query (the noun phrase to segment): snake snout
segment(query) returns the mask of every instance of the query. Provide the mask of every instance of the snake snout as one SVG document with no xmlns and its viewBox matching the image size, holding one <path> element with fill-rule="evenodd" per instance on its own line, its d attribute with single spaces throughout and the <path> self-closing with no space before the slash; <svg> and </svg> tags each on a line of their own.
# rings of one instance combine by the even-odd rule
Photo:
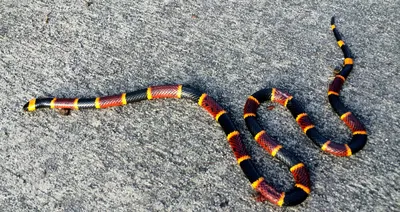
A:
<svg viewBox="0 0 400 212">
<path fill-rule="evenodd" d="M 28 101 L 23 107 L 24 112 L 25 111 L 28 111 L 29 103 Z"/>
</svg>

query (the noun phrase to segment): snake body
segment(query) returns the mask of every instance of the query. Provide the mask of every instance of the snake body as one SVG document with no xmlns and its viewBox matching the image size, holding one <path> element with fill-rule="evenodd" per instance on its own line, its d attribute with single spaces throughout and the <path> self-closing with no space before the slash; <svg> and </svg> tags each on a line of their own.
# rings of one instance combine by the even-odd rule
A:
<svg viewBox="0 0 400 212">
<path fill-rule="evenodd" d="M 338 45 L 341 49 L 344 55 L 343 67 L 331 83 L 328 90 L 328 98 L 331 105 L 334 110 L 345 124 L 349 127 L 353 134 L 352 139 L 347 145 L 343 145 L 331 142 L 328 141 L 321 146 L 322 150 L 326 151 L 339 156 L 343 156 L 348 156 L 357 152 L 362 149 L 365 145 L 367 141 L 367 132 L 365 128 L 361 122 L 354 116 L 350 110 L 346 108 L 339 98 L 339 94 L 342 86 L 353 68 L 353 57 L 349 48 L 344 42 L 335 24 L 335 19 L 336 18 L 332 17 L 331 22 L 331 27 L 335 37 Z M 307 135 L 316 143 L 320 145 L 322 141 L 320 138 L 319 133 L 315 130 L 311 130 Z M 345 154 L 345 148 L 346 150 L 346 155 Z"/>
<path fill-rule="evenodd" d="M 267 184 L 263 177 L 259 173 L 255 167 L 241 139 L 240 134 L 229 117 L 226 111 L 212 98 L 206 94 L 189 87 L 181 85 L 164 85 L 162 86 L 154 86 L 128 93 L 124 93 L 117 95 L 93 98 L 51 98 L 33 99 L 24 105 L 24 111 L 34 111 L 39 108 L 64 109 L 74 110 L 83 109 L 89 109 L 93 108 L 100 109 L 115 106 L 120 106 L 139 101 L 146 100 L 172 98 L 183 98 L 190 99 L 196 102 L 210 114 L 220 124 L 226 135 L 229 144 L 232 149 L 237 162 L 255 190 L 259 193 L 258 201 L 262 201 L 267 200 L 279 206 L 287 206 L 299 204 L 308 196 L 310 183 L 309 176 L 304 164 L 289 155 L 287 157 L 292 168 L 290 170 L 296 181 L 297 187 L 287 192 L 279 192 L 271 186 Z"/>
<path fill-rule="evenodd" d="M 339 93 L 343 84 L 353 67 L 353 61 L 349 47 L 343 41 L 336 27 L 334 17 L 331 21 L 332 30 L 345 57 L 343 67 L 329 86 L 328 95 L 329 101 L 335 111 L 352 131 L 354 138 L 347 144 L 338 144 L 324 138 L 315 128 L 308 116 L 292 96 L 275 88 L 259 90 L 248 98 L 244 108 L 244 116 L 247 127 L 261 147 L 274 157 L 287 165 L 294 178 L 295 184 L 291 189 L 285 192 L 279 191 L 267 183 L 257 170 L 241 139 L 241 135 L 229 117 L 227 112 L 212 98 L 206 94 L 187 86 L 179 85 L 168 85 L 154 86 L 128 93 L 94 98 L 48 98 L 32 99 L 22 107 L 27 111 L 34 111 L 40 108 L 63 109 L 69 110 L 88 109 L 94 108 L 99 109 L 123 105 L 144 100 L 175 98 L 183 98 L 190 99 L 196 102 L 210 114 L 220 124 L 226 135 L 229 144 L 240 167 L 250 182 L 252 187 L 259 193 L 257 200 L 262 201 L 267 201 L 280 206 L 289 206 L 296 205 L 304 201 L 310 193 L 311 184 L 308 171 L 304 164 L 280 144 L 269 136 L 256 121 L 256 111 L 261 103 L 269 100 L 280 104 L 288 108 L 305 134 L 325 151 L 337 156 L 350 156 L 364 147 L 367 139 L 367 134 L 365 129 L 355 116 L 343 105 L 339 98 Z"/>
<path fill-rule="evenodd" d="M 335 25 L 335 18 L 332 16 L 331 23 L 331 27 L 338 44 L 344 55 L 344 59 L 343 66 L 330 85 L 328 91 L 328 98 L 332 107 L 342 120 L 350 129 L 353 135 L 352 140 L 347 144 L 341 144 L 330 141 L 321 135 L 306 113 L 295 99 L 290 95 L 275 88 L 265 89 L 260 90 L 249 97 L 244 108 L 244 118 L 247 126 L 251 133 L 255 136 L 255 140 L 262 146 L 266 146 L 259 138 L 261 133 L 265 136 L 267 136 L 266 132 L 260 127 L 256 120 L 256 113 L 257 109 L 262 102 L 269 100 L 282 105 L 289 110 L 305 134 L 324 151 L 336 156 L 349 156 L 359 151 L 365 146 L 367 139 L 367 133 L 365 128 L 361 123 L 344 105 L 339 98 L 339 94 L 343 84 L 353 67 L 353 58 L 349 48 L 344 42 L 338 30 Z M 277 142 L 267 138 L 267 146 L 281 146 L 277 144 Z"/>
</svg>

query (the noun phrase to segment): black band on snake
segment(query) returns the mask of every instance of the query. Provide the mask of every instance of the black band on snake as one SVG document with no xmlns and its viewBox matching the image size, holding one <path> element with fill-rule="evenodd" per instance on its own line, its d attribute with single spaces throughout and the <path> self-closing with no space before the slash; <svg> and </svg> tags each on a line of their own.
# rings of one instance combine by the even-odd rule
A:
<svg viewBox="0 0 400 212">
<path fill-rule="evenodd" d="M 248 128 L 255 137 L 257 142 L 263 146 L 262 142 L 258 140 L 256 135 L 262 132 L 266 134 L 260 127 L 255 118 L 257 109 L 259 104 L 267 100 L 278 103 L 289 109 L 289 110 L 305 134 L 324 151 L 337 156 L 349 156 L 359 151 L 365 146 L 367 139 L 367 133 L 365 128 L 361 123 L 344 105 L 339 98 L 339 94 L 343 84 L 353 67 L 353 59 L 349 48 L 344 42 L 335 24 L 334 16 L 331 20 L 331 27 L 338 44 L 342 50 L 345 58 L 344 59 L 343 67 L 333 80 L 329 87 L 328 94 L 329 101 L 332 107 L 344 123 L 349 127 L 352 132 L 352 140 L 347 144 L 341 144 L 333 142 L 327 139 L 320 134 L 300 105 L 292 96 L 279 90 L 274 88 L 270 89 L 264 89 L 257 92 L 250 96 L 247 101 L 244 110 L 244 117 Z M 270 142 L 269 146 L 274 146 L 277 144 Z"/>
</svg>

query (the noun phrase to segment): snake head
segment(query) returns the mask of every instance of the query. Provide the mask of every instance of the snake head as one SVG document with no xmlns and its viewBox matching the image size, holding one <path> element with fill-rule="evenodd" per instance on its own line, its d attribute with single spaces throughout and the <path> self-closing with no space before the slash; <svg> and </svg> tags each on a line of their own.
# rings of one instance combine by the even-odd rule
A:
<svg viewBox="0 0 400 212">
<path fill-rule="evenodd" d="M 35 108 L 36 103 L 36 99 L 33 99 L 31 100 L 24 105 L 23 108 L 24 111 L 34 111 L 36 107 Z"/>
</svg>

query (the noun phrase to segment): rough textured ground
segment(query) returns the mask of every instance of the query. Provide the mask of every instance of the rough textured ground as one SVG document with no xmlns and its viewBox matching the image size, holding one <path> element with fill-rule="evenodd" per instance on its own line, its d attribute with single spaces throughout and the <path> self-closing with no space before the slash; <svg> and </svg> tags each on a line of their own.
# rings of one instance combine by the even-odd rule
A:
<svg viewBox="0 0 400 212">
<path fill-rule="evenodd" d="M 400 2 L 396 0 L 374 1 L 278 1 L 197 1 L 144 1 L 138 4 L 128 0 L 108 1 L 94 0 L 89 3 L 82 1 L 23 1 L 1 0 L 0 5 L 0 152 L 0 206 L 5 211 L 261 211 L 400 211 L 399 135 L 400 43 Z M 91 97 L 131 91 L 153 85 L 184 83 L 205 91 L 215 98 L 226 108 L 241 131 L 245 142 L 268 182 L 280 189 L 290 189 L 293 181 L 287 168 L 264 153 L 252 139 L 242 120 L 242 108 L 247 96 L 264 87 L 279 87 L 289 92 L 305 105 L 306 110 L 323 133 L 338 142 L 348 142 L 350 132 L 331 109 L 326 96 L 331 69 L 342 62 L 342 55 L 330 30 L 329 20 L 332 15 L 339 17 L 337 25 L 355 56 L 355 67 L 344 87 L 342 99 L 367 127 L 370 135 L 368 144 L 363 151 L 349 158 L 337 158 L 323 153 L 301 132 L 289 113 L 280 106 L 269 112 L 265 108 L 260 111 L 262 123 L 270 134 L 299 156 L 311 171 L 312 194 L 303 204 L 292 208 L 279 208 L 268 203 L 254 202 L 254 192 L 238 166 L 219 126 L 207 113 L 188 100 L 172 100 L 144 102 L 119 108 L 93 111 L 77 111 L 68 116 L 63 116 L 54 111 L 44 110 L 33 113 L 23 113 L 20 107 L 32 97 Z"/>
</svg>

